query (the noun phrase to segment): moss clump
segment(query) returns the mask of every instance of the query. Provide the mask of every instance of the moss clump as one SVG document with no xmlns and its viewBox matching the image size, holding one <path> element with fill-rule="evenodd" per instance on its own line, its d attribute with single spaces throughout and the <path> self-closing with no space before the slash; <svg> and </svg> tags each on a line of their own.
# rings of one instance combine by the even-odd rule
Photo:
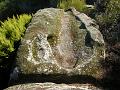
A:
<svg viewBox="0 0 120 90">
<path fill-rule="evenodd" d="M 38 41 L 34 40 L 32 44 L 32 50 L 33 58 L 37 60 L 37 50 L 39 50 L 39 47 L 38 49 L 36 42 Z"/>
</svg>

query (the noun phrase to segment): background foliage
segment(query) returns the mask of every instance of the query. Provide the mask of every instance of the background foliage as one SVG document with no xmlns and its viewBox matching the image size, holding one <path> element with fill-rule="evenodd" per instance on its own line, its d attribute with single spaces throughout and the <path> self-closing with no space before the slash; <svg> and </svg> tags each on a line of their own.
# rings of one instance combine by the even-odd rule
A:
<svg viewBox="0 0 120 90">
<path fill-rule="evenodd" d="M 104 2 L 105 3 L 101 2 L 102 5 L 100 5 L 104 7 L 100 9 L 103 9 L 103 11 L 102 11 L 98 9 L 98 12 L 96 14 L 96 18 L 100 26 L 101 30 L 101 31 L 105 37 L 106 41 L 110 43 L 111 41 L 111 45 L 113 43 L 119 42 L 120 40 L 120 0 L 108 0 L 104 1 Z"/>
</svg>

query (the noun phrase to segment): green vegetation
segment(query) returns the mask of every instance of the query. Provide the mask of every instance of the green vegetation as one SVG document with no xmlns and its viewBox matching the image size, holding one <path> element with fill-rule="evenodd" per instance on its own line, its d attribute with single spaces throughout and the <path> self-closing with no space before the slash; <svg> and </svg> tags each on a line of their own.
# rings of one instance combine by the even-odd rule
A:
<svg viewBox="0 0 120 90">
<path fill-rule="evenodd" d="M 30 21 L 31 17 L 31 15 L 30 15 L 22 14 L 24 15 L 17 16 L 17 17 L 16 19 L 14 15 L 13 18 L 9 18 L 3 22 L 1 22 L 0 31 L 0 56 L 6 56 L 6 57 L 12 52 L 15 50 L 14 45 L 17 41 L 19 41 L 24 34 L 24 33 L 26 29 L 25 25 L 26 27 L 26 23 L 27 25 Z"/>
<path fill-rule="evenodd" d="M 104 7 L 104 12 L 98 12 L 98 15 L 96 15 L 96 18 L 100 26 L 101 30 L 101 33 L 102 31 L 105 38 L 107 41 L 108 42 L 115 43 L 119 41 L 120 41 L 120 38 L 119 33 L 120 35 L 119 27 L 120 13 L 120 0 L 107 0 L 104 5 L 107 5 L 105 6 Z"/>
<path fill-rule="evenodd" d="M 58 7 L 59 8 L 65 9 L 66 10 L 70 8 L 70 7 L 74 7 L 79 11 L 85 11 L 86 9 L 86 5 L 85 7 L 86 4 L 84 0 L 59 0 Z"/>
<path fill-rule="evenodd" d="M 116 23 L 120 16 L 119 17 L 120 13 L 120 0 L 110 0 L 106 7 L 106 9 L 104 13 L 103 13 L 97 17 L 100 24 L 109 24 Z"/>
</svg>

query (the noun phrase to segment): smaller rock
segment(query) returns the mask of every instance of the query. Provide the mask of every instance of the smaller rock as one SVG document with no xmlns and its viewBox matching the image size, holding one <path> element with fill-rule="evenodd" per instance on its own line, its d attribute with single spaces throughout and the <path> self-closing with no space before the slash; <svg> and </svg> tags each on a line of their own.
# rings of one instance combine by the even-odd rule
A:
<svg viewBox="0 0 120 90">
<path fill-rule="evenodd" d="M 70 84 L 72 85 L 62 84 L 48 83 L 32 83 L 30 84 L 23 84 L 9 87 L 6 89 L 4 90 L 103 90 L 99 88 L 89 84 Z"/>
</svg>

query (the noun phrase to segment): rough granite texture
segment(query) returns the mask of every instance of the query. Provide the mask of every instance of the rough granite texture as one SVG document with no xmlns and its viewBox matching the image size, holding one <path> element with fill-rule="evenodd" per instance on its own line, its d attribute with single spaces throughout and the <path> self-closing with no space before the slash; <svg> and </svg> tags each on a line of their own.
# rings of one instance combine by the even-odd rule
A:
<svg viewBox="0 0 120 90">
<path fill-rule="evenodd" d="M 89 84 L 84 84 L 70 85 L 62 84 L 48 83 L 34 83 L 30 84 L 24 84 L 8 87 L 10 88 L 4 89 L 7 90 L 103 90 L 101 89 L 96 87 Z"/>
<path fill-rule="evenodd" d="M 100 33 L 98 25 L 96 25 L 95 21 L 86 15 L 82 13 L 78 12 L 74 9 L 71 9 L 71 11 L 65 12 L 61 9 L 48 8 L 46 9 L 40 10 L 35 13 L 31 22 L 29 26 L 26 31 L 24 38 L 21 40 L 21 44 L 18 50 L 16 60 L 16 64 L 14 69 L 13 72 L 10 77 L 10 81 L 14 80 L 18 80 L 16 79 L 19 78 L 19 75 L 39 75 L 43 74 L 48 75 L 50 74 L 55 75 L 64 74 L 69 76 L 80 75 L 86 75 L 91 76 L 95 78 L 102 78 L 104 75 L 104 71 L 102 68 L 101 63 L 103 59 L 104 61 L 104 54 L 105 50 L 104 45 L 104 41 L 101 33 Z"/>
</svg>

